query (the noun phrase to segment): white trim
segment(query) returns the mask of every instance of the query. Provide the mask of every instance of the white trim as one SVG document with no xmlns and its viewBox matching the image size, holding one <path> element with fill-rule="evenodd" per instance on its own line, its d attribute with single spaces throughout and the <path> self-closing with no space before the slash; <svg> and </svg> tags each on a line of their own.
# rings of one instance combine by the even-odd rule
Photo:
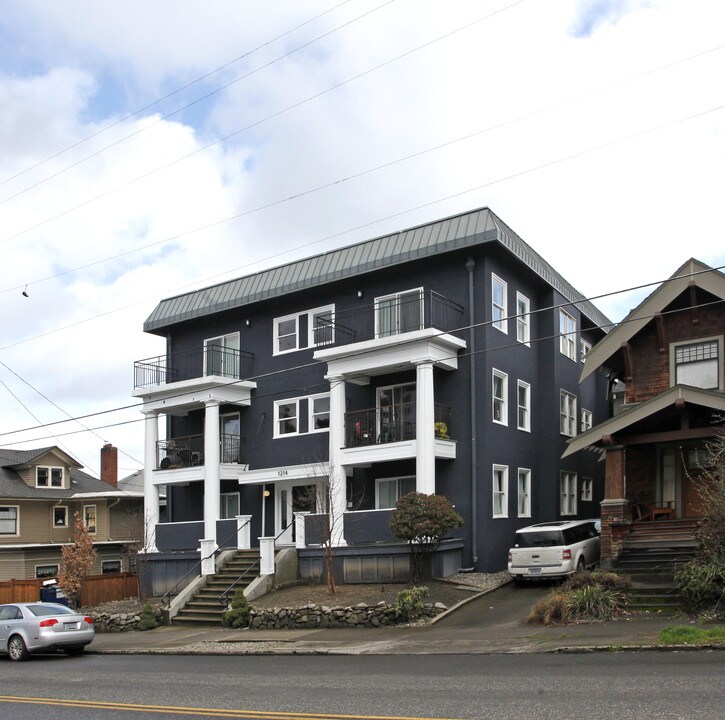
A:
<svg viewBox="0 0 725 720">
<path fill-rule="evenodd" d="M 580 432 L 586 432 L 592 428 L 593 424 L 593 412 L 584 408 L 581 408 L 580 413 Z"/>
<path fill-rule="evenodd" d="M 708 387 L 687 385 L 690 387 L 697 387 L 704 390 L 717 390 L 721 391 L 725 390 L 724 335 L 716 335 L 707 337 L 697 338 L 669 343 L 669 358 L 670 388 L 678 384 L 684 385 L 684 383 L 678 383 L 676 373 L 678 365 L 676 361 L 676 353 L 677 349 L 683 346 L 703 344 L 706 343 L 717 343 L 717 350 L 716 367 L 718 376 L 716 387 Z"/>
<path fill-rule="evenodd" d="M 50 561 L 51 562 L 42 563 L 34 565 L 34 573 L 35 579 L 41 579 L 46 578 L 57 577 L 60 569 L 60 562 L 56 562 Z M 38 567 L 54 567 L 56 568 L 55 572 L 48 574 L 38 578 Z"/>
<path fill-rule="evenodd" d="M 531 303 L 528 297 L 517 291 L 516 298 L 516 338 L 518 342 L 530 347 L 531 324 Z M 521 312 L 519 308 L 519 303 L 523 303 L 526 308 Z M 522 339 L 519 332 L 520 328 L 524 330 Z"/>
<path fill-rule="evenodd" d="M 334 344 L 334 334 L 335 328 L 334 323 L 335 307 L 334 303 L 329 305 L 323 306 L 301 313 L 307 315 L 308 335 L 308 348 L 325 347 L 323 346 Z M 333 323 L 331 327 L 332 339 L 328 342 L 324 342 L 316 343 L 314 340 L 314 316 L 323 314 L 324 313 L 329 313 Z"/>
<path fill-rule="evenodd" d="M 516 411 L 517 429 L 522 431 L 531 432 L 531 384 L 519 379 L 517 382 L 516 405 Z M 521 406 L 519 399 L 519 392 L 523 388 L 526 392 L 526 404 Z M 523 425 L 520 422 L 520 410 L 525 409 L 525 421 Z"/>
<path fill-rule="evenodd" d="M 518 468 L 517 475 L 517 517 L 522 518 L 531 518 L 532 471 L 528 468 Z M 521 490 L 519 481 L 523 473 L 526 479 L 526 506 L 522 513 L 521 506 Z"/>
<path fill-rule="evenodd" d="M 104 564 L 113 562 L 119 564 L 119 570 L 116 572 L 123 572 L 123 562 L 122 558 L 118 557 L 114 558 L 113 556 L 108 558 L 101 558 L 101 574 L 105 574 L 103 568 Z"/>
<path fill-rule="evenodd" d="M 414 332 L 424 329 L 424 305 L 423 301 L 424 295 L 424 287 L 419 287 L 376 297 L 374 299 L 374 335 L 376 339 L 395 337 L 403 333 Z M 400 301 L 403 296 L 416 294 L 418 294 L 419 304 L 420 321 L 418 327 L 413 330 L 400 331 Z M 379 303 L 391 299 L 396 299 L 398 302 L 396 306 L 396 325 L 395 332 L 390 332 L 383 335 L 380 334 L 379 317 Z"/>
<path fill-rule="evenodd" d="M 492 421 L 497 424 L 508 426 L 508 374 L 493 367 L 492 372 L 492 382 L 491 386 L 492 400 Z M 503 380 L 502 389 L 503 397 L 497 398 L 495 394 L 496 378 Z M 497 401 L 501 402 L 501 419 L 496 419 Z"/>
<path fill-rule="evenodd" d="M 562 308 L 559 308 L 559 325 L 560 353 L 571 360 L 577 362 L 577 323 L 576 319 Z"/>
<path fill-rule="evenodd" d="M 35 488 L 60 489 L 65 489 L 65 472 L 63 466 L 55 466 L 39 465 L 35 467 L 35 479 L 36 481 Z M 43 469 L 48 471 L 47 478 L 47 484 L 43 485 L 39 484 L 38 479 L 38 471 Z M 53 471 L 60 471 L 61 476 L 60 481 L 60 485 L 54 485 L 52 482 Z"/>
<path fill-rule="evenodd" d="M 328 392 L 307 396 L 308 406 L 308 433 L 316 433 L 329 432 L 330 414 L 330 393 Z M 326 398 L 328 401 L 328 407 L 327 411 L 315 413 L 314 410 L 314 401 Z M 316 428 L 314 426 L 314 421 L 316 416 L 322 416 L 326 414 L 328 418 L 328 427 Z"/>
<path fill-rule="evenodd" d="M 577 423 L 578 419 L 577 406 L 577 396 L 565 390 L 560 389 L 560 434 L 574 438 L 577 434 Z M 565 398 L 566 400 L 566 407 L 563 407 Z M 566 427 L 564 427 L 564 421 L 566 421 Z"/>
<path fill-rule="evenodd" d="M 274 419 L 273 438 L 277 439 L 296 436 L 300 435 L 300 411 L 299 402 L 301 397 L 286 399 L 274 401 L 274 406 L 273 415 Z M 280 418 L 279 413 L 279 408 L 284 405 L 295 405 L 295 415 L 292 417 Z M 280 433 L 280 421 L 286 421 L 295 419 L 295 432 Z"/>
<path fill-rule="evenodd" d="M 491 272 L 491 326 L 508 335 L 507 282 L 502 279 L 495 274 Z M 502 290 L 502 306 L 495 302 L 495 287 L 498 282 Z M 500 310 L 501 316 L 497 321 L 495 310 Z"/>
<path fill-rule="evenodd" d="M 204 353 L 203 354 L 203 373 L 205 377 L 209 376 L 207 365 L 208 353 L 208 343 L 215 340 L 222 340 L 222 349 L 227 349 L 227 339 L 236 338 L 236 347 L 231 349 L 236 350 L 239 354 L 241 350 L 241 339 L 239 331 L 236 332 L 205 338 L 203 342 Z M 241 354 L 237 356 L 237 372 L 233 373 L 228 373 L 226 367 L 223 368 L 221 377 L 236 378 L 240 373 L 239 362 Z M 217 376 L 214 372 L 211 376 Z M 222 354 L 222 358 L 226 357 Z"/>
<path fill-rule="evenodd" d="M 583 365 L 586 361 L 586 357 L 592 348 L 592 343 L 582 337 L 580 339 L 580 360 Z"/>
<path fill-rule="evenodd" d="M 220 520 L 228 520 L 235 519 L 241 510 L 240 502 L 241 500 L 239 491 L 234 492 L 224 492 L 220 493 Z M 230 516 L 227 512 L 227 505 L 226 498 L 231 496 L 236 496 L 236 512 Z M 221 502 L 223 498 L 225 502 Z"/>
<path fill-rule="evenodd" d="M 581 477 L 581 501 L 592 501 L 593 497 L 593 478 L 589 477 Z"/>
<path fill-rule="evenodd" d="M 508 486 L 509 482 L 508 473 L 509 467 L 506 465 L 493 464 L 492 469 L 492 518 L 508 518 Z M 497 472 L 502 472 L 502 486 L 501 490 L 497 490 L 496 480 Z M 497 514 L 495 510 L 497 496 L 501 496 L 502 500 L 501 505 L 502 513 Z"/>
<path fill-rule="evenodd" d="M 392 509 L 396 506 L 394 505 L 390 507 L 380 508 L 380 502 L 379 485 L 383 482 L 396 482 L 396 501 L 401 498 L 400 487 L 401 480 L 411 480 L 415 489 L 416 483 L 416 475 L 404 475 L 402 476 L 398 476 L 375 478 L 375 510 Z"/>
<path fill-rule="evenodd" d="M 63 529 L 69 527 L 69 514 L 67 505 L 53 505 L 51 508 L 51 521 L 53 529 Z M 56 524 L 55 519 L 55 511 L 61 509 L 65 510 L 65 522 L 62 524 Z"/>
<path fill-rule="evenodd" d="M 275 318 L 273 319 L 273 356 L 285 354 L 299 350 L 299 318 L 301 313 L 297 313 Z M 294 334 L 294 347 L 283 350 L 279 350 L 279 327 L 281 323 L 294 320 L 294 333 L 285 333 L 283 337 L 290 337 Z"/>
<path fill-rule="evenodd" d="M 577 482 L 578 476 L 576 472 L 566 471 L 560 471 L 560 513 L 562 517 L 573 516 L 577 515 Z"/>
<path fill-rule="evenodd" d="M 0 508 L 14 508 L 16 512 L 15 517 L 15 521 L 16 533 L 0 533 L 0 537 L 8 538 L 13 537 L 20 537 L 21 534 L 20 529 L 20 505 L 2 504 Z M 0 546 L 1 547 L 7 547 L 5 546 Z"/>
<path fill-rule="evenodd" d="M 88 535 L 96 535 L 98 531 L 98 509 L 96 504 L 84 504 L 82 507 L 83 512 L 82 517 L 83 524 L 88 531 Z M 93 532 L 87 523 L 86 512 L 86 508 L 94 508 L 95 524 Z"/>
</svg>

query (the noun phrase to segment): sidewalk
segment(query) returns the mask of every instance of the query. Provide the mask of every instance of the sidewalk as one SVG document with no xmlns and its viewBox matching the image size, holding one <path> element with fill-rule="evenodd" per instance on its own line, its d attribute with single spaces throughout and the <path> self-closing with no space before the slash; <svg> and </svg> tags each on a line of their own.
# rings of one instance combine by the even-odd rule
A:
<svg viewBox="0 0 725 720">
<path fill-rule="evenodd" d="M 527 625 L 516 619 L 487 616 L 488 605 L 487 592 L 481 592 L 438 617 L 434 623 L 422 626 L 368 629 L 234 630 L 218 627 L 165 626 L 152 631 L 109 634 L 97 634 L 86 652 L 110 654 L 392 654 L 463 654 L 576 652 L 638 648 L 657 648 L 657 635 L 665 627 L 678 624 L 678 619 L 640 614 L 606 623 L 585 623 L 551 627 Z"/>
</svg>

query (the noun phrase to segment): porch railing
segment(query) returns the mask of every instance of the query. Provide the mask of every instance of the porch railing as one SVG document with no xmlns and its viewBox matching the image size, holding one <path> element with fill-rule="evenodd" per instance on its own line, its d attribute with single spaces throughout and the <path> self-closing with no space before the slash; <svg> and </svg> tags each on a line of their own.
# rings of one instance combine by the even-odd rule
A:
<svg viewBox="0 0 725 720">
<path fill-rule="evenodd" d="M 388 337 L 425 328 L 435 328 L 447 332 L 452 331 L 461 326 L 463 315 L 463 307 L 436 292 L 423 290 L 377 301 L 363 307 L 332 313 L 328 316 L 318 316 L 313 331 L 314 344 L 319 347 L 341 345 L 382 337 Z"/>
<path fill-rule="evenodd" d="M 359 447 L 365 445 L 377 445 L 404 440 L 415 440 L 417 429 L 415 410 L 415 403 L 399 403 L 399 404 L 345 413 L 345 447 Z M 436 437 L 445 440 L 451 440 L 451 409 L 446 405 L 434 403 L 434 414 L 433 427 Z"/>
<path fill-rule="evenodd" d="M 199 350 L 178 352 L 137 361 L 134 364 L 134 388 L 138 389 L 163 385 L 175 382 L 214 375 L 236 380 L 251 378 L 253 368 L 253 353 L 210 345 Z"/>
<path fill-rule="evenodd" d="M 177 437 L 157 442 L 157 456 L 156 469 L 170 469 L 192 467 L 205 464 L 204 447 L 204 435 L 192 435 L 194 436 Z M 225 463 L 241 463 L 241 437 L 236 434 L 222 434 L 220 440 L 220 462 Z"/>
<path fill-rule="evenodd" d="M 416 417 L 416 403 L 400 403 L 400 404 L 349 412 L 345 416 L 345 447 L 356 447 L 402 441 L 415 439 L 417 430 Z M 434 403 L 434 432 L 436 438 L 451 440 L 451 408 L 439 403 Z"/>
</svg>

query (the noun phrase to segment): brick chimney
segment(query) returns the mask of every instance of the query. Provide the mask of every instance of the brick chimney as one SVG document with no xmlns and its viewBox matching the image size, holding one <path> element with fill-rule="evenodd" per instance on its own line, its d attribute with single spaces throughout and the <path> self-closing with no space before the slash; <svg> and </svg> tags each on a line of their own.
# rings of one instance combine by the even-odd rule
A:
<svg viewBox="0 0 725 720">
<path fill-rule="evenodd" d="M 106 443 L 101 450 L 101 480 L 117 488 L 118 478 L 118 462 L 117 457 L 118 453 L 117 448 L 110 443 Z"/>
</svg>

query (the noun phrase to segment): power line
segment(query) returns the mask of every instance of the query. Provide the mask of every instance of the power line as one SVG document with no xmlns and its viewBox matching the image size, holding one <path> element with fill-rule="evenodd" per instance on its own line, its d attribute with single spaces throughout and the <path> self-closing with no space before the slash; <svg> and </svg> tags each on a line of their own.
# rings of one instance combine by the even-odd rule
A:
<svg viewBox="0 0 725 720">
<path fill-rule="evenodd" d="M 506 316 L 506 320 L 513 320 L 522 316 L 527 316 L 573 306 L 577 306 L 584 302 L 589 302 L 654 286 L 662 286 L 681 279 L 683 275 L 641 284 L 597 295 L 559 303 L 532 310 L 528 313 Z M 282 369 L 255 375 L 249 378 L 234 380 L 221 384 L 224 387 L 237 385 L 241 383 L 266 379 L 275 376 L 326 364 L 326 361 L 314 360 L 312 362 L 300 364 Z M 144 403 L 128 405 L 79 416 L 71 420 L 86 419 L 132 408 L 142 410 Z M 487 320 L 446 331 L 438 330 L 438 336 L 478 329 L 491 325 L 495 320 Z M 0 437 L 17 434 L 65 423 L 70 419 L 17 430 L 0 433 Z M 509 345 L 484 348 L 472 354 L 479 354 L 522 346 L 524 344 L 517 341 Z M 724 270 L 725 265 L 686 274 L 688 278 Z M 305 388 L 298 387 L 279 391 L 255 394 L 255 398 L 262 398 Z M 375 348 L 350 353 L 350 357 L 360 357 L 376 352 Z M 101 429 L 142 421 L 142 418 L 94 428 Z M 561 332 L 550 336 L 531 339 L 531 342 L 539 342 L 560 337 Z M 702 304 L 697 307 L 706 307 L 725 302 L 725 298 Z M 642 317 L 621 320 L 617 325 L 642 320 Z M 447 359 L 466 357 L 472 353 L 457 353 Z M 599 329 L 607 332 L 611 326 L 594 325 L 592 329 Z M 409 344 L 416 340 L 402 339 L 397 346 Z M 185 392 L 165 398 L 169 400 L 184 396 Z M 668 311 L 661 314 L 670 314 L 682 310 Z M 84 431 L 79 430 L 66 434 L 77 434 Z M 649 319 L 656 317 L 652 314 Z"/>
<path fill-rule="evenodd" d="M 33 170 L 100 135 L 143 112 L 207 79 L 221 70 L 225 69 L 273 43 L 347 4 L 353 0 L 342 0 L 344 1 L 281 34 L 276 36 L 235 58 L 221 65 L 146 105 L 122 117 L 72 144 L 67 146 L 33 165 L 28 167 L 21 171 L 0 181 L 0 187 L 13 180 Z M 191 103 L 161 118 L 159 122 L 195 104 Z M 198 99 L 195 103 L 207 98 L 215 93 L 210 93 Z M 277 59 L 283 59 L 297 50 L 293 50 Z M 225 88 L 226 85 L 214 92 Z M 129 135 L 126 139 L 134 135 Z"/>
<path fill-rule="evenodd" d="M 357 80 L 412 54 L 450 37 L 521 3 L 526 0 L 516 0 L 512 4 L 491 13 L 401 54 L 352 77 L 331 86 L 324 90 L 303 99 L 248 125 L 198 148 L 191 152 L 98 195 L 15 233 L 0 240 L 0 244 L 10 241 L 110 195 L 132 184 L 152 176 L 246 131 L 304 105 L 346 85 Z M 17 196 L 11 196 L 7 201 Z M 395 0 L 387 0 L 388 3 Z"/>
</svg>

